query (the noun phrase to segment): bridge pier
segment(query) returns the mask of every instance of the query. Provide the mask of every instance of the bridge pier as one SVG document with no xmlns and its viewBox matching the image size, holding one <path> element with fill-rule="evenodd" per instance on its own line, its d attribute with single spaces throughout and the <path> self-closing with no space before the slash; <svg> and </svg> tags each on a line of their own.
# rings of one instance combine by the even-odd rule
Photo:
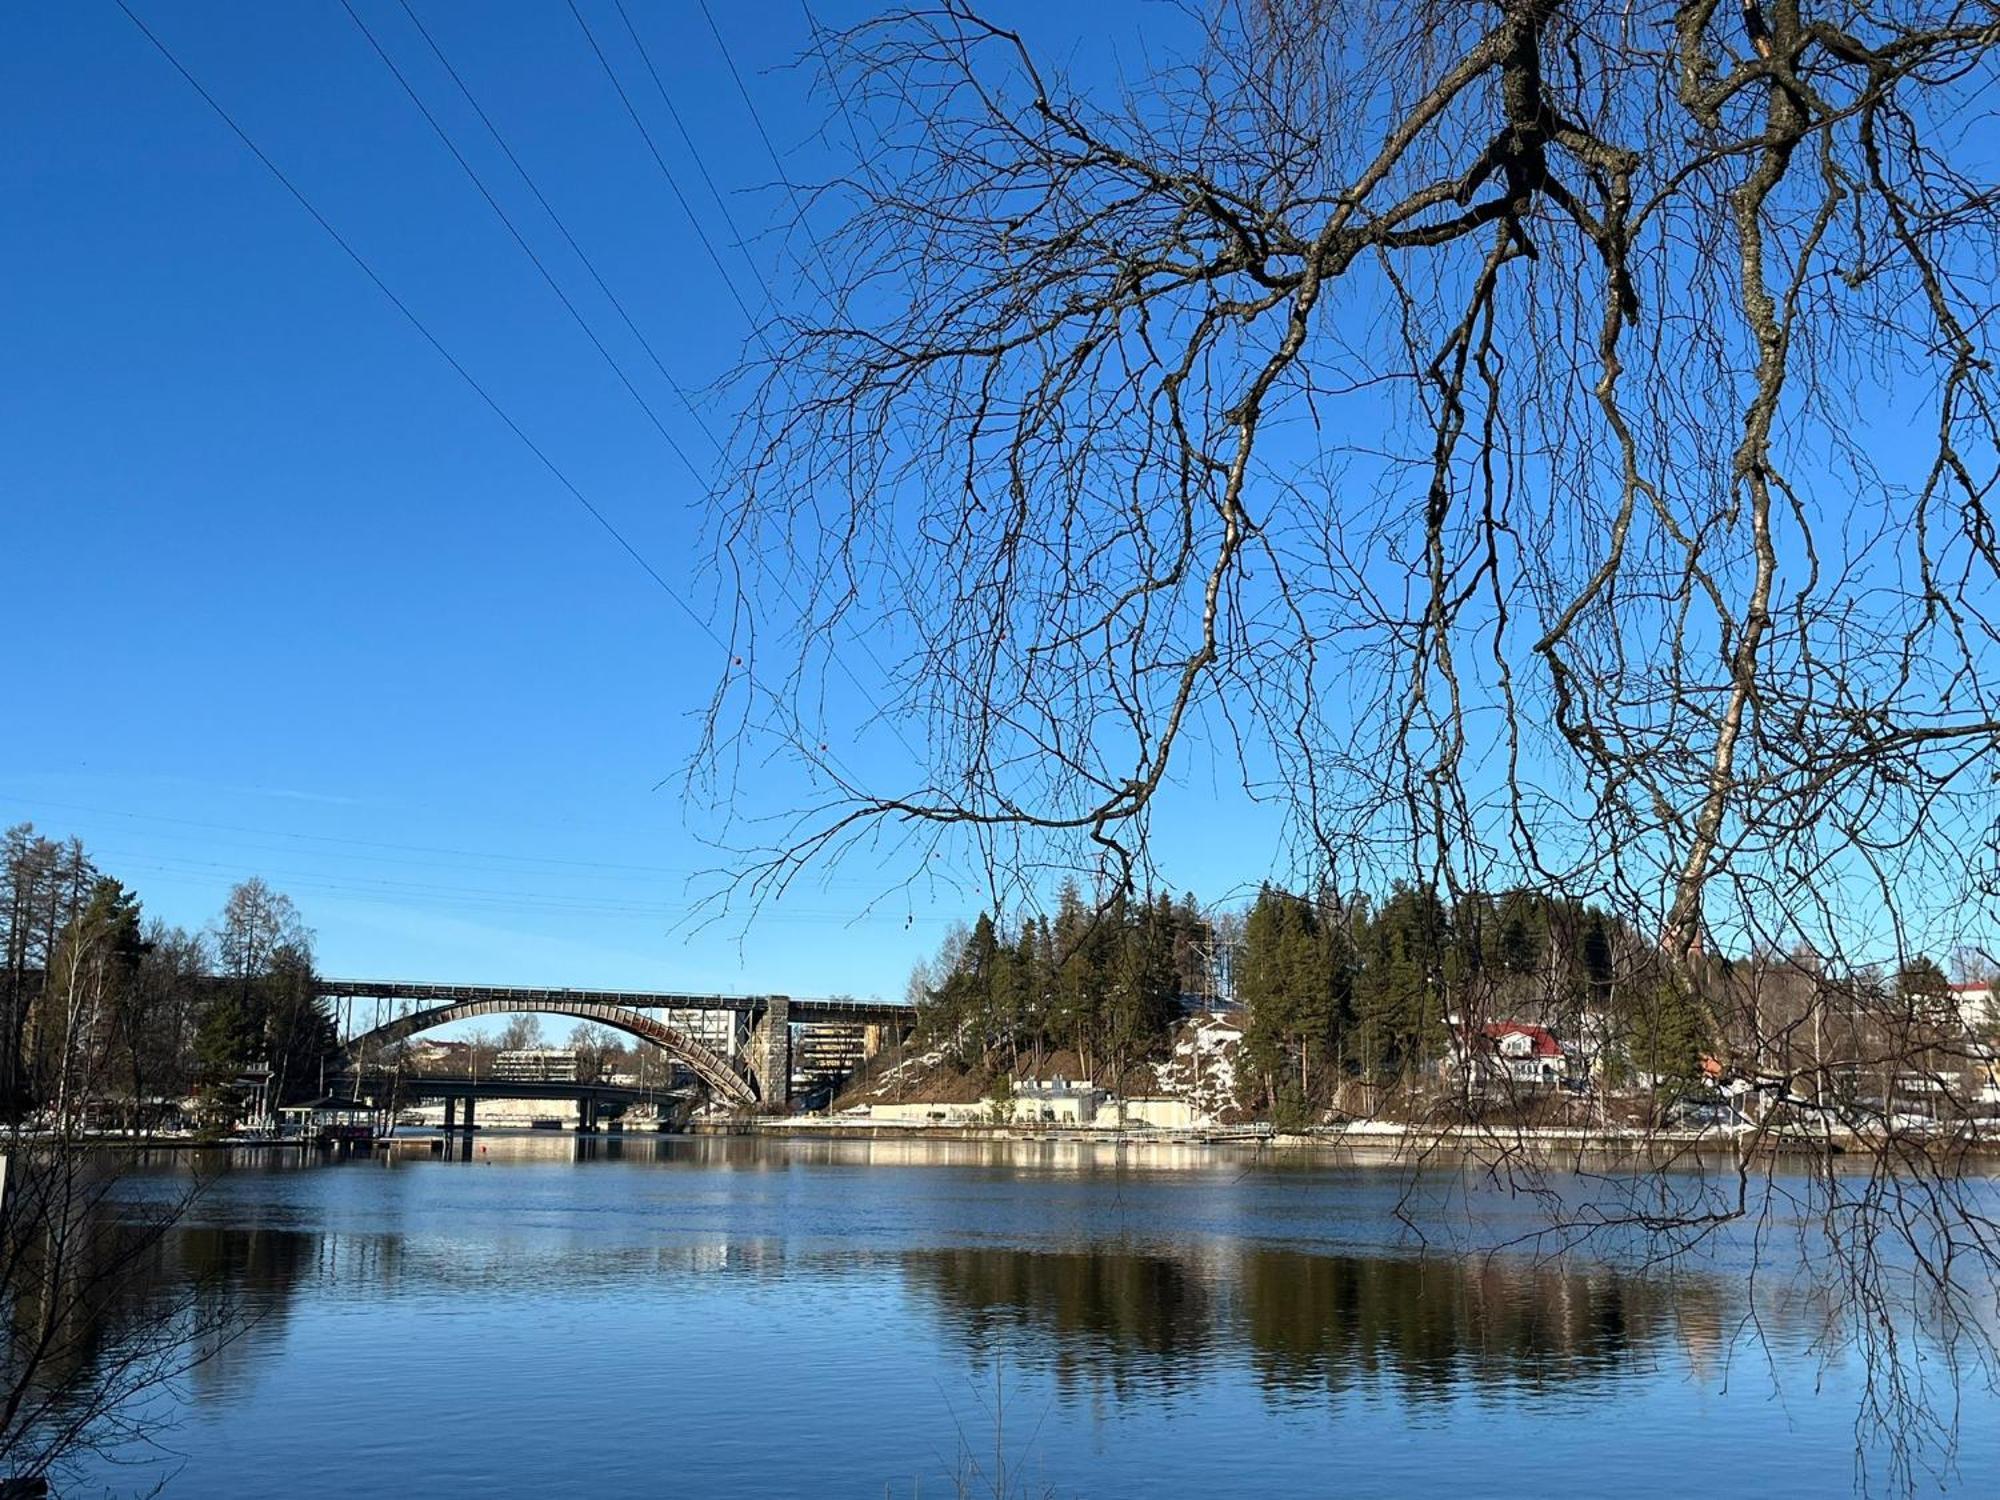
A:
<svg viewBox="0 0 2000 1500">
<path fill-rule="evenodd" d="M 476 1129 L 475 1114 L 476 1098 L 469 1094 L 465 1100 L 464 1124 L 463 1128 L 469 1138 L 472 1132 Z"/>
<path fill-rule="evenodd" d="M 580 1096 L 578 1100 L 578 1122 L 576 1129 L 579 1134 L 596 1134 L 599 1128 L 598 1117 L 598 1102 L 594 1094 Z"/>
<path fill-rule="evenodd" d="M 758 1086 L 760 1108 L 767 1113 L 788 1113 L 792 1059 L 790 1024 L 790 1001 L 788 996 L 770 996 L 765 999 L 764 1011 L 752 1030 L 749 1043 L 749 1064 Z"/>
<path fill-rule="evenodd" d="M 448 1096 L 444 1103 L 443 1131 L 446 1136 L 450 1136 L 456 1128 L 456 1097 Z"/>
</svg>

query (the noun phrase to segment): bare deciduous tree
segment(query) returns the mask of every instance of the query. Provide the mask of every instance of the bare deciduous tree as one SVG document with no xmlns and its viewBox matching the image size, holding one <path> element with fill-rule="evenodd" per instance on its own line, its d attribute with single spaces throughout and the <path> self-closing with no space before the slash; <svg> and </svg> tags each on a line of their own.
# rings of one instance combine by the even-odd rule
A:
<svg viewBox="0 0 2000 1500">
<path fill-rule="evenodd" d="M 495 1044 L 499 1051 L 529 1050 L 541 1047 L 543 1043 L 542 1027 L 539 1017 L 532 1013 L 523 1013 L 509 1016 Z"/>
<path fill-rule="evenodd" d="M 1385 860 L 1478 886 L 1499 866 L 1626 895 L 1661 909 L 1675 951 L 1803 873 L 1896 880 L 1939 828 L 1958 838 L 1999 728 L 1983 650 L 1995 555 L 1986 514 L 1995 433 L 1981 333 L 1997 205 L 1953 113 L 1984 107 L 2000 19 L 1992 4 L 1655 8 L 1548 2 L 1376 7 L 1301 1 L 1224 8 L 1187 61 L 1104 107 L 1039 67 L 1022 41 L 959 4 L 895 16 L 846 36 L 839 87 L 870 135 L 862 174 L 832 188 L 848 215 L 819 260 L 850 271 L 825 300 L 785 319 L 751 409 L 725 546 L 799 558 L 783 615 L 745 599 L 746 624 L 783 623 L 803 689 L 848 645 L 843 624 L 885 625 L 912 645 L 895 711 L 931 731 L 923 781 L 904 789 L 839 786 L 773 872 L 882 824 L 967 833 L 987 849 L 1097 848 L 1120 874 L 1144 856 L 1145 814 L 1178 758 L 1231 746 L 1251 794 L 1281 801 L 1308 849 L 1354 870 Z M 1790 925 L 1825 925 L 1834 882 L 1815 877 L 1781 903 Z M 1859 422 L 1907 402 L 1870 452 Z"/>
<path fill-rule="evenodd" d="M 1995 460 L 1991 271 L 2000 227 L 1992 122 L 2000 8 L 1990 0 L 1368 3 L 1363 0 L 1228 0 L 1149 37 L 1169 58 L 1136 78 L 1072 80 L 964 0 L 947 0 L 815 40 L 856 165 L 807 206 L 815 291 L 779 314 L 753 364 L 719 546 L 740 592 L 737 666 L 715 701 L 711 745 L 760 731 L 798 748 L 823 794 L 770 842 L 744 879 L 761 899 L 818 861 L 898 843 L 911 868 L 972 859 L 989 871 L 996 909 L 1036 893 L 1052 866 L 1151 885 L 1150 814 L 1178 782 L 1226 774 L 1284 815 L 1292 864 L 1337 889 L 1410 881 L 1448 904 L 1504 889 L 1599 904 L 1659 943 L 1625 978 L 1694 1009 L 1706 1050 L 1787 1129 L 1837 1129 L 1868 1144 L 1869 1171 L 1815 1177 L 1818 1260 L 1857 1306 L 1883 1311 L 1892 1261 L 1953 1307 L 1969 1272 L 1991 1276 L 1997 1241 L 1936 1147 L 1899 1136 L 1896 1077 L 1950 1075 L 1951 1120 L 1970 1118 L 1977 1049 L 1962 1018 L 1924 1015 L 1878 975 L 1982 933 L 1996 889 Z M 1686 1241 L 1716 1223 L 1797 1209 L 1748 1158 L 1683 1201 L 1563 1207 L 1569 1229 L 1638 1223 Z M 875 659 L 884 716 L 919 752 L 906 784 L 875 785 L 827 750 L 826 703 Z M 1767 956 L 1738 973 L 1720 951 Z"/>
</svg>

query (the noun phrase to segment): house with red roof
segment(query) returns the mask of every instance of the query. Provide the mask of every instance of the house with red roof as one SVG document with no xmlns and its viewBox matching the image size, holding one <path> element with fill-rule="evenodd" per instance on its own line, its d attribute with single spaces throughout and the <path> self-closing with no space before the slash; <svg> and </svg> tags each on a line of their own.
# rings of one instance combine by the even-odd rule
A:
<svg viewBox="0 0 2000 1500">
<path fill-rule="evenodd" d="M 1556 1033 L 1548 1026 L 1515 1020 L 1497 1020 L 1475 1027 L 1460 1024 L 1457 1018 L 1451 1018 L 1452 1066 L 1480 1078 L 1502 1078 L 1521 1085 L 1559 1086 L 1570 1071 L 1571 1060 Z"/>
</svg>

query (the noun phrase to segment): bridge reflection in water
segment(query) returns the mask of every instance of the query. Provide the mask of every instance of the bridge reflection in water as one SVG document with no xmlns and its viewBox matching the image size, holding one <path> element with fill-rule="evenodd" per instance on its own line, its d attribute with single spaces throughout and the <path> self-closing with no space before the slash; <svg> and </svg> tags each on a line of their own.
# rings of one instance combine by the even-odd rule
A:
<svg viewBox="0 0 2000 1500">
<path fill-rule="evenodd" d="M 1404 1400 L 1443 1400 L 1473 1388 L 1524 1398 L 1572 1399 L 1589 1383 L 1675 1356 L 1715 1356 L 1717 1339 L 1746 1306 L 1740 1286 L 1695 1276 L 1668 1288 L 1614 1273 L 1490 1266 L 1476 1271 L 1456 1262 L 1260 1251 L 1211 1256 L 958 1247 L 828 1259 L 789 1253 L 781 1242 L 718 1238 L 666 1245 L 468 1257 L 395 1234 L 335 1232 L 253 1224 L 183 1227 L 137 1265 L 130 1293 L 97 1309 L 102 1325 L 76 1347 L 110 1359 L 163 1308 L 182 1306 L 193 1288 L 245 1308 L 244 1337 L 224 1341 L 194 1375 L 198 1400 L 225 1401 L 259 1360 L 279 1353 L 289 1312 L 301 1296 L 515 1295 L 578 1277 L 648 1295 L 666 1278 L 872 1280 L 891 1269 L 920 1301 L 929 1302 L 969 1360 L 1052 1374 L 1059 1389 L 1102 1393 L 1125 1403 L 1193 1397 L 1223 1368 L 1246 1360 L 1272 1404 L 1290 1406 L 1390 1383 Z M 581 1154 L 628 1159 L 647 1143 L 578 1143 Z M 118 1232 L 100 1223 L 103 1253 L 118 1253 Z M 17 1303 L 17 1318 L 33 1318 L 33 1298 Z"/>
</svg>

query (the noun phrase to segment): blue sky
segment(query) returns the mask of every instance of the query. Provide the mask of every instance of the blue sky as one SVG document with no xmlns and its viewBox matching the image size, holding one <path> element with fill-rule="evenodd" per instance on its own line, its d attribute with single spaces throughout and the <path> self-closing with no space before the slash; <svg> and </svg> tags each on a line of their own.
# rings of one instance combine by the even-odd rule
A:
<svg viewBox="0 0 2000 1500">
<path fill-rule="evenodd" d="M 858 917 L 880 875 L 853 866 L 744 922 L 686 929 L 686 877 L 720 863 L 713 817 L 682 806 L 675 781 L 721 660 L 713 641 L 603 533 L 109 3 L 11 5 L 0 18 L 0 191 L 10 206 L 0 244 L 0 331 L 14 378 L 0 416 L 0 571 L 29 644 L 6 672 L 0 819 L 78 835 L 162 917 L 201 925 L 238 878 L 262 872 L 301 905 L 329 971 L 893 996 L 963 901 L 920 893 Z M 697 613 L 713 602 L 698 552 L 699 489 L 466 180 L 337 1 L 253 7 L 134 0 L 134 9 Z M 734 362 L 746 324 L 564 4 L 424 4 L 417 11 L 682 385 L 702 387 Z M 698 7 L 627 5 L 706 165 L 748 236 L 771 222 L 773 168 Z M 357 6 L 608 339 L 620 328 L 395 3 L 356 0 Z M 799 7 L 712 7 L 767 128 L 808 174 L 820 111 L 793 60 L 806 40 Z M 714 208 L 611 4 L 582 7 L 697 211 Z M 655 376 L 646 396 L 697 461 L 713 451 Z M 722 232 L 716 240 L 752 298 L 766 267 Z M 654 374 L 630 337 L 613 345 L 629 369 Z"/>
<path fill-rule="evenodd" d="M 537 460 L 108 0 L 0 7 L 1 334 L 12 379 L 0 408 L 0 573 L 18 646 L 0 672 L 0 820 L 78 836 L 167 920 L 204 925 L 235 881 L 259 872 L 297 899 L 331 973 L 899 997 L 911 965 L 977 903 L 976 888 L 908 887 L 864 851 L 751 916 L 692 925 L 689 882 L 730 862 L 714 810 L 685 803 L 678 785 L 726 654 L 706 631 L 720 581 L 704 563 L 702 495 L 715 450 L 491 142 L 397 0 L 351 0 L 642 390 L 665 438 L 576 326 L 337 0 L 249 8 L 194 0 L 131 0 L 134 9 L 438 339 L 660 576 L 651 578 Z M 766 284 L 789 292 L 770 231 L 786 207 L 758 120 L 803 182 L 839 169 L 847 141 L 813 93 L 803 6 L 711 7 L 728 54 L 693 1 L 624 3 L 695 147 L 674 129 L 613 0 L 577 0 L 666 159 L 670 187 L 564 0 L 411 0 L 418 14 L 680 385 L 699 393 L 734 365 Z M 1211 900 L 1241 894 L 1273 861 L 1276 823 L 1196 763 L 1154 825 L 1167 877 Z M 1039 52 L 1099 78 L 1132 59 L 1171 17 L 1156 6 L 1069 8 L 1038 2 L 1008 7 Z M 738 810 L 749 821 L 797 806 L 797 782 L 752 762 Z M 879 784 L 900 784 L 901 746 L 866 735 L 835 747 L 844 766 Z M 708 226 L 727 280 L 697 239 L 675 187 Z M 712 178 L 746 242 L 735 244 L 702 174 Z M 829 2 L 816 11 L 834 23 L 864 10 Z M 727 414 L 712 397 L 705 427 L 726 434 Z"/>
</svg>

